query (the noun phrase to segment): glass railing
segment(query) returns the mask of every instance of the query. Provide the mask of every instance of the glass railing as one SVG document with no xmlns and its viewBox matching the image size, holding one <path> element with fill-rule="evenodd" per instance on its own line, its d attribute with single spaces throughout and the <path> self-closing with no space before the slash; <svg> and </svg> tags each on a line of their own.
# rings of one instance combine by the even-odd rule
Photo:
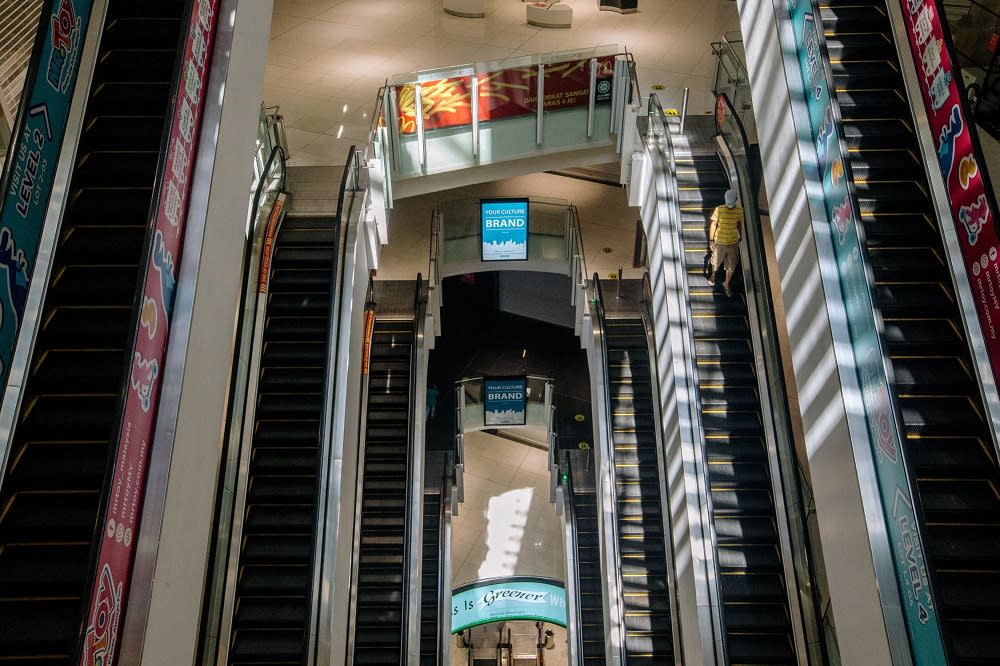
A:
<svg viewBox="0 0 1000 666">
<path fill-rule="evenodd" d="M 383 90 L 381 103 L 384 132 L 373 131 L 373 141 L 384 144 L 375 150 L 391 163 L 391 172 L 396 179 L 443 172 L 477 165 L 529 157 L 547 152 L 611 144 L 622 118 L 614 106 L 629 95 L 631 84 L 628 61 L 615 45 L 594 48 L 519 57 L 402 74 L 392 77 Z"/>
<path fill-rule="evenodd" d="M 481 377 L 463 379 L 455 383 L 458 389 L 459 409 L 461 416 L 461 429 L 465 431 L 515 427 L 519 425 L 548 429 L 551 401 L 550 378 L 528 374 L 525 378 L 525 410 L 523 423 L 502 425 L 487 422 L 485 411 L 485 378 Z"/>
<path fill-rule="evenodd" d="M 713 52 L 716 57 L 716 67 L 713 91 L 716 95 L 726 93 L 743 124 L 751 144 L 756 142 L 756 129 L 753 111 L 749 78 L 746 65 L 746 56 L 740 31 L 731 31 L 724 33 L 722 41 L 711 43 Z"/>
</svg>

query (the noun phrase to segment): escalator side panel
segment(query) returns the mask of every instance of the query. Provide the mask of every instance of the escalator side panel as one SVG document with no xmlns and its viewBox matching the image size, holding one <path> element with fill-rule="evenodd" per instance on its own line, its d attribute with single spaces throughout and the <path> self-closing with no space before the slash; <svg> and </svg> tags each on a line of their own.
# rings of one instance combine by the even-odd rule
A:
<svg viewBox="0 0 1000 666">
<path fill-rule="evenodd" d="M 107 482 L 108 460 L 118 422 L 121 392 L 130 368 L 126 347 L 130 338 L 145 243 L 140 240 L 145 234 L 155 186 L 154 177 L 165 120 L 170 110 L 168 96 L 157 94 L 144 106 L 153 130 L 109 146 L 89 131 L 120 101 L 123 115 L 130 117 L 128 99 L 145 99 L 149 88 L 168 89 L 177 54 L 175 49 L 139 49 L 166 78 L 151 76 L 140 85 L 119 78 L 115 70 L 104 65 L 103 56 L 118 50 L 125 36 L 116 24 L 121 17 L 136 14 L 129 1 L 115 0 L 110 3 L 83 123 L 82 148 L 75 158 L 63 221 L 54 247 L 51 285 L 44 299 L 34 354 L 24 386 L 22 412 L 18 415 L 0 497 L 0 653 L 7 659 L 66 665 L 73 660 L 84 621 L 83 608 L 89 585 L 87 563 L 92 559 L 101 493 Z M 157 2 L 157 30 L 173 33 L 172 44 L 179 43 L 185 2 Z M 101 252 L 80 254 L 79 239 L 86 233 Z M 141 34 L 150 27 L 141 13 L 130 29 Z M 94 103 L 103 95 L 107 104 Z"/>
<path fill-rule="evenodd" d="M 1000 573 L 1000 562 L 995 555 L 995 535 L 1000 529 L 1000 474 L 981 392 L 970 370 L 973 366 L 946 252 L 926 180 L 919 144 L 901 76 L 880 80 L 855 78 L 858 71 L 878 65 L 900 70 L 888 8 L 883 0 L 821 1 L 820 11 L 839 103 L 844 109 L 843 131 L 857 142 L 849 156 L 866 236 L 866 252 L 875 282 L 875 302 L 886 329 L 883 343 L 896 379 L 892 388 L 902 422 L 903 451 L 917 501 L 929 576 L 949 664 L 1000 663 L 999 597 L 981 592 L 994 589 Z M 899 130 L 878 138 L 872 119 L 893 123 Z M 849 27 L 852 15 L 865 18 Z M 872 173 L 871 164 L 887 165 Z"/>
</svg>

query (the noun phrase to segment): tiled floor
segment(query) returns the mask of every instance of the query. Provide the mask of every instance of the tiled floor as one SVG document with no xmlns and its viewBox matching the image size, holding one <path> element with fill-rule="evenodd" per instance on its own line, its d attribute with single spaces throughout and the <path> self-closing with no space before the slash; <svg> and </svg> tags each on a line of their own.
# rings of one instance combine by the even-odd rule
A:
<svg viewBox="0 0 1000 666">
<path fill-rule="evenodd" d="M 465 501 L 458 516 L 453 519 L 452 556 L 453 587 L 485 578 L 529 575 L 565 580 L 565 560 L 560 520 L 549 500 L 549 480 L 546 451 L 483 432 L 468 432 L 465 441 Z"/>
<path fill-rule="evenodd" d="M 640 84 L 646 93 L 654 83 L 665 86 L 658 94 L 665 107 L 679 107 L 684 86 L 691 87 L 690 112 L 701 113 L 711 109 L 711 87 L 715 64 L 709 44 L 725 32 L 739 28 L 735 2 L 728 0 L 640 0 L 638 12 L 626 15 L 598 11 L 598 0 L 562 0 L 574 9 L 572 29 L 544 29 L 527 25 L 521 0 L 487 0 L 487 17 L 479 19 L 458 18 L 442 12 L 442 0 L 275 0 L 263 101 L 268 105 L 279 105 L 285 117 L 292 165 L 342 165 L 351 144 L 366 145 L 376 93 L 389 76 L 410 71 L 568 49 L 617 43 L 635 54 Z"/>
</svg>

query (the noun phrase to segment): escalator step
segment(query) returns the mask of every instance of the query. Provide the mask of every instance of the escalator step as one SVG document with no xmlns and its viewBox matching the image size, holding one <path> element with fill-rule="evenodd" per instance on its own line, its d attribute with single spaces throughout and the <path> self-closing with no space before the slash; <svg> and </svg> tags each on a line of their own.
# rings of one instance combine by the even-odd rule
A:
<svg viewBox="0 0 1000 666">
<path fill-rule="evenodd" d="M 318 420 L 262 420 L 257 423 L 254 438 L 254 446 L 288 446 L 293 447 L 314 446 L 318 443 L 320 424 Z"/>
<path fill-rule="evenodd" d="M 6 490 L 13 491 L 44 487 L 53 477 L 62 479 L 61 488 L 65 490 L 90 490 L 100 486 L 104 476 L 107 452 L 105 441 L 80 441 L 72 442 L 56 441 L 44 442 L 36 441 L 23 446 L 12 458 L 4 481 Z"/>
<path fill-rule="evenodd" d="M 900 408 L 908 437 L 923 435 L 958 436 L 968 435 L 973 436 L 981 432 L 982 418 L 967 396 L 942 396 L 926 397 L 916 396 L 910 397 L 902 396 L 900 400 Z"/>
<path fill-rule="evenodd" d="M 940 571 L 936 579 L 937 587 L 936 602 L 946 608 L 948 616 L 952 619 L 958 621 L 986 616 L 1000 619 L 1000 573 L 994 572 L 965 571 L 961 572 L 951 571 Z"/>
<path fill-rule="evenodd" d="M 732 664 L 797 664 L 794 652 L 787 633 L 742 635 L 730 633 L 727 642 L 727 650 Z"/>
<path fill-rule="evenodd" d="M 122 115 L 127 111 L 116 108 L 109 108 L 106 114 L 92 120 L 85 129 L 80 145 L 79 151 L 82 155 L 98 148 L 113 151 L 125 151 L 135 146 L 136 142 L 152 133 L 161 132 L 164 118 L 160 115 Z M 144 110 L 139 107 L 141 100 L 132 101 L 133 112 Z M 152 108 L 157 108 L 157 102 L 162 103 L 156 95 L 149 105 Z"/>
<path fill-rule="evenodd" d="M 310 586 L 311 579 L 309 565 L 294 566 L 289 564 L 280 565 L 245 565 L 241 567 L 238 585 L 238 593 L 242 596 L 246 595 L 251 596 L 273 595 L 285 598 L 304 598 Z"/>
<path fill-rule="evenodd" d="M 102 307 L 118 305 L 132 300 L 136 278 L 136 265 L 102 266 L 87 266 L 77 265 L 66 267 L 52 278 L 48 292 L 50 298 L 79 305 L 86 305 Z"/>
<path fill-rule="evenodd" d="M 932 523 L 926 526 L 928 550 L 933 561 L 943 568 L 956 570 L 960 569 L 979 570 L 984 569 L 995 564 L 996 553 L 1000 551 L 1000 524 L 961 525 L 937 524 Z"/>
<path fill-rule="evenodd" d="M 834 36 L 828 35 L 826 40 L 827 48 L 831 62 L 850 61 L 860 61 L 883 60 L 887 51 L 895 47 L 885 34 L 873 32 Z"/>
<path fill-rule="evenodd" d="M 718 548 L 718 564 L 721 570 L 727 573 L 738 573 L 750 569 L 759 572 L 781 572 L 781 559 L 776 546 L 731 546 Z"/>
<path fill-rule="evenodd" d="M 1000 524 L 1000 495 L 988 479 L 948 479 L 932 480 L 918 479 L 917 483 L 925 516 L 929 522 L 942 522 L 963 519 L 969 521 Z"/>
<path fill-rule="evenodd" d="M 53 664 L 71 663 L 71 657 L 77 650 L 76 641 L 79 635 L 80 598 L 70 598 L 2 600 L 0 604 L 0 643 L 4 648 L 4 658 L 13 663 L 36 664 L 50 658 Z"/>
<path fill-rule="evenodd" d="M 893 88 L 885 88 L 880 85 L 879 89 L 866 89 L 862 90 L 850 89 L 837 92 L 837 98 L 844 123 L 848 124 L 857 119 L 883 118 L 888 119 L 897 118 L 908 111 L 908 104 L 902 92 Z"/>
<path fill-rule="evenodd" d="M 136 139 L 147 138 L 144 144 L 157 145 L 165 116 L 164 111 L 169 99 L 170 85 L 166 80 L 149 80 L 129 83 L 108 81 L 103 82 L 94 91 L 87 110 L 97 118 L 116 118 L 121 117 L 159 119 L 159 128 L 156 134 L 140 135 Z M 155 143 L 148 142 L 151 137 L 157 137 Z M 149 205 L 149 198 L 147 194 L 145 205 Z"/>
<path fill-rule="evenodd" d="M 993 664 L 1000 663 L 1000 642 L 997 637 L 1000 626 L 995 615 L 987 619 L 947 622 L 946 639 L 950 658 L 957 664 Z"/>
<path fill-rule="evenodd" d="M 255 504 L 288 504 L 299 505 L 311 503 L 314 499 L 316 480 L 315 474 L 304 474 L 296 476 L 253 476 L 247 494 L 248 501 Z"/>
<path fill-rule="evenodd" d="M 85 591 L 81 584 L 87 573 L 88 544 L 84 542 L 49 544 L 7 544 L 0 553 L 0 605 L 10 603 L 10 598 L 19 597 L 65 596 L 69 593 L 77 597 Z"/>
<path fill-rule="evenodd" d="M 784 599 L 785 591 L 780 574 L 775 573 L 771 574 L 759 573 L 750 574 L 741 572 L 735 573 L 721 571 L 719 577 L 723 598 L 727 601 L 753 601 L 766 600 L 778 602 Z"/>
<path fill-rule="evenodd" d="M 252 505 L 247 507 L 245 523 L 245 531 L 250 532 L 276 534 L 286 533 L 293 534 L 299 534 L 311 532 L 313 525 L 313 507 L 311 503 L 298 505 Z"/>
<path fill-rule="evenodd" d="M 140 150 L 133 149 L 123 151 L 95 150 L 78 157 L 76 176 L 74 182 L 75 187 L 150 187 L 155 179 L 157 153 L 156 149 Z"/>
<path fill-rule="evenodd" d="M 300 664 L 303 658 L 303 649 L 304 635 L 302 629 L 241 629 L 233 632 L 230 656 L 230 664 Z"/>
<path fill-rule="evenodd" d="M 984 470 L 994 465 L 994 458 L 986 444 L 982 439 L 975 437 L 965 437 L 933 436 L 912 438 L 907 440 L 907 456 L 918 478 L 922 477 L 935 476 L 951 478 L 966 478 L 980 476 Z"/>
<path fill-rule="evenodd" d="M 116 306 L 97 309 L 84 307 L 63 306 L 53 309 L 43 323 L 36 346 L 54 349 L 51 353 L 60 354 L 59 349 L 93 349 L 118 350 L 117 362 L 121 363 L 124 359 L 125 349 L 129 336 L 127 330 L 131 312 L 128 307 Z M 100 368 L 111 370 L 107 360 L 93 364 Z M 67 372 L 75 363 L 65 362 L 60 364 Z"/>
<path fill-rule="evenodd" d="M 713 512 L 718 516 L 730 514 L 767 514 L 773 512 L 774 508 L 771 497 L 770 489 L 750 489 L 743 487 L 741 478 L 741 485 L 730 489 L 717 489 L 713 487 L 711 492 Z"/>
<path fill-rule="evenodd" d="M 257 447 L 254 451 L 251 466 L 252 475 L 263 474 L 306 474 L 313 477 L 318 461 L 318 451 L 312 448 L 294 449 L 290 448 L 282 449 L 272 449 Z"/>
<path fill-rule="evenodd" d="M 312 554 L 312 539 L 307 536 L 282 534 L 265 534 L 245 534 L 241 555 L 241 562 L 248 564 L 264 564 L 275 561 L 298 565 L 311 563 Z"/>
<path fill-rule="evenodd" d="M 24 414 L 20 428 L 23 438 L 27 440 L 92 441 L 106 441 L 111 427 L 110 423 L 117 401 L 113 394 L 97 395 L 43 395 L 36 398 L 24 407 Z"/>
<path fill-rule="evenodd" d="M 773 521 L 770 517 L 737 517 L 721 516 L 715 518 L 715 528 L 719 546 L 734 543 L 771 544 L 777 543 L 777 533 Z"/>
<path fill-rule="evenodd" d="M 770 485 L 770 476 L 764 461 L 752 462 L 741 462 L 737 463 L 726 461 L 715 461 L 708 464 L 709 479 L 713 492 L 718 489 L 737 488 L 742 492 L 757 488 L 767 489 Z"/>
<path fill-rule="evenodd" d="M 789 625 L 789 621 L 786 608 L 783 604 L 751 603 L 727 603 L 724 608 L 726 627 L 733 632 L 750 633 Z"/>
<path fill-rule="evenodd" d="M 762 426 L 759 413 L 755 411 L 731 411 L 725 408 L 714 408 L 702 411 L 702 424 L 704 432 L 708 435 L 719 432 L 734 434 L 741 436 L 749 436 L 761 434 Z"/>
<path fill-rule="evenodd" d="M 952 356 L 929 357 L 927 356 L 915 357 L 907 355 L 901 355 L 893 358 L 893 367 L 894 383 L 898 391 L 905 393 L 918 390 L 922 387 L 935 386 L 936 390 L 946 394 L 955 394 L 960 391 L 970 391 L 975 380 L 960 358 Z"/>
<path fill-rule="evenodd" d="M 239 605 L 235 612 L 234 623 L 241 628 L 258 628 L 275 629 L 292 628 L 297 629 L 303 626 L 307 618 L 307 610 L 304 598 L 272 597 L 260 597 L 248 596 L 240 599 Z"/>
</svg>

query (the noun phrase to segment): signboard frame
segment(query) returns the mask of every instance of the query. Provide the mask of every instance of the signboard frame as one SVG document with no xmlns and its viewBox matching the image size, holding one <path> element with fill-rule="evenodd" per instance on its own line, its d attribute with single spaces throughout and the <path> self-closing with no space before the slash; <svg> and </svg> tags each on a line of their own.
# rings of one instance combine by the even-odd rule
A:
<svg viewBox="0 0 1000 666">
<path fill-rule="evenodd" d="M 527 376 L 508 376 L 484 377 L 482 381 L 483 411 L 484 427 L 520 426 L 526 425 L 527 413 Z M 516 399 L 489 399 L 491 384 L 510 384 L 509 388 L 513 389 L 515 384 L 519 385 L 521 393 L 520 404 L 520 420 L 511 419 L 507 420 L 495 417 L 491 419 L 489 406 L 494 403 L 501 407 L 514 403 Z"/>
<path fill-rule="evenodd" d="M 479 226 L 480 256 L 482 262 L 526 261 L 529 257 L 530 229 L 530 199 L 526 197 L 505 197 L 503 198 L 486 198 L 480 199 L 480 221 Z M 521 240 L 524 248 L 517 256 L 494 256 L 487 252 L 486 246 L 488 237 L 487 224 L 488 219 L 510 217 L 520 213 L 487 213 L 487 207 L 500 204 L 514 206 L 524 206 L 523 219 L 523 240 L 520 236 L 520 230 L 491 230 L 496 236 L 505 238 L 513 236 L 515 231 L 519 232 L 516 240 Z M 503 254 L 498 250 L 493 250 L 498 255 Z M 488 214 L 493 216 L 488 218 Z"/>
</svg>

